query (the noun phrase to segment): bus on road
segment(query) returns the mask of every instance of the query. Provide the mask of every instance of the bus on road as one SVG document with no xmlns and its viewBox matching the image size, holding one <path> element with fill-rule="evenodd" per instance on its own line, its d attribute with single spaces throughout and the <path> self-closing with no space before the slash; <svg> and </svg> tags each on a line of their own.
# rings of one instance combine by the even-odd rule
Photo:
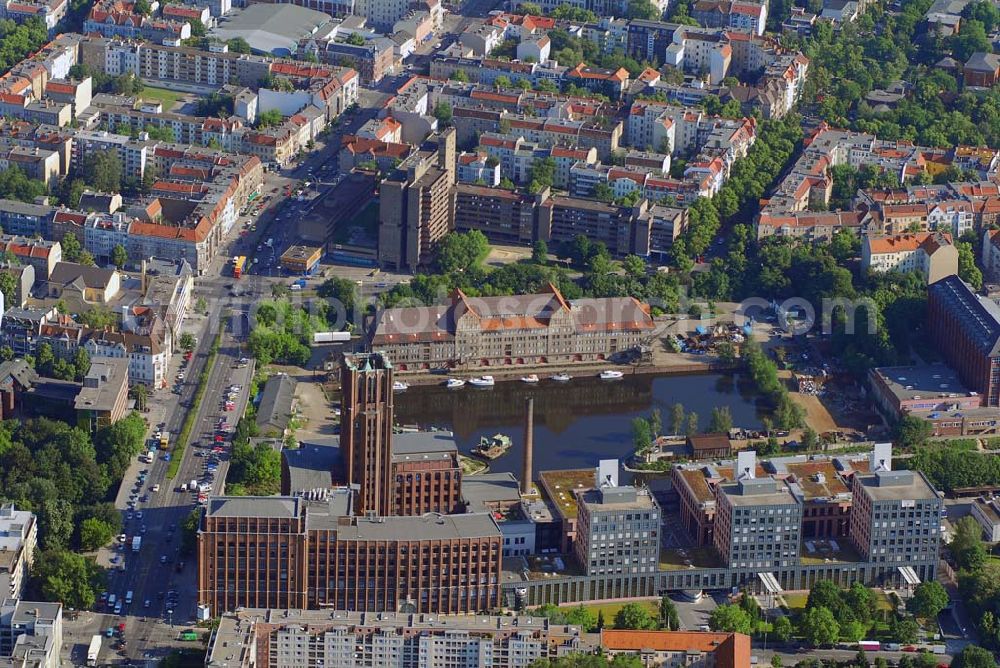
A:
<svg viewBox="0 0 1000 668">
<path fill-rule="evenodd" d="M 160 450 L 164 451 L 168 450 L 169 446 L 169 436 L 170 436 L 168 432 L 165 431 L 161 433 L 160 440 Z"/>
<path fill-rule="evenodd" d="M 246 256 L 235 256 L 233 259 L 233 274 L 234 278 L 239 279 L 242 275 L 244 271 L 246 263 Z"/>
</svg>

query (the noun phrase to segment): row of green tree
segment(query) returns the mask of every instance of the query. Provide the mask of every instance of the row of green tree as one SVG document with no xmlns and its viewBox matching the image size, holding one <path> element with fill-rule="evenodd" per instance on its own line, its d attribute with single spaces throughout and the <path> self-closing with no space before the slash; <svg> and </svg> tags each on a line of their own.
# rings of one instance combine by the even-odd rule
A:
<svg viewBox="0 0 1000 668">
<path fill-rule="evenodd" d="M 759 124 L 757 139 L 744 158 L 736 162 L 732 168 L 730 177 L 713 198 L 698 198 L 689 209 L 689 224 L 683 235 L 673 243 L 672 252 L 675 262 L 681 270 L 688 271 L 692 268 L 694 259 L 705 253 L 719 232 L 722 222 L 739 214 L 742 220 L 750 219 L 764 193 L 793 156 L 802 138 L 801 119 L 796 114 L 791 114 L 780 120 L 763 121 Z M 739 265 L 745 268 L 745 258 Z"/>
<path fill-rule="evenodd" d="M 917 643 L 920 626 L 914 617 L 898 615 L 895 611 L 878 608 L 876 592 L 856 581 L 847 589 L 840 589 L 830 580 L 820 580 L 811 588 L 805 608 L 793 617 L 782 615 L 769 623 L 753 596 L 744 593 L 736 603 L 720 605 L 710 613 L 709 624 L 713 630 L 744 633 L 755 637 L 768 631 L 775 640 L 786 642 L 797 636 L 813 647 L 829 646 L 841 641 L 853 643 L 879 634 L 901 644 Z M 919 584 L 906 606 L 915 617 L 934 620 L 950 601 L 946 590 L 936 580 Z"/>
<path fill-rule="evenodd" d="M 36 51 L 48 41 L 48 32 L 43 22 L 35 18 L 31 18 L 19 24 L 9 19 L 0 19 L 0 71 L 5 72 L 32 53 Z"/>
<path fill-rule="evenodd" d="M 255 315 L 255 325 L 248 339 L 249 349 L 262 367 L 273 362 L 285 364 L 305 365 L 310 356 L 310 346 L 314 332 L 324 330 L 326 325 L 325 305 L 321 303 L 314 304 L 318 310 L 316 314 L 311 314 L 308 309 L 312 304 L 305 306 L 292 303 L 286 299 L 263 301 L 257 307 Z"/>
<path fill-rule="evenodd" d="M 67 607 L 84 608 L 94 605 L 95 590 L 101 583 L 101 570 L 83 556 L 73 552 L 93 550 L 108 543 L 121 529 L 121 515 L 109 498 L 131 461 L 143 448 L 146 426 L 140 414 L 132 413 L 114 424 L 99 430 L 93 439 L 83 429 L 45 418 L 0 422 L 0 497 L 15 503 L 18 508 L 34 512 L 38 518 L 40 554 L 36 556 L 32 576 L 34 594 L 46 600 L 61 600 Z"/>
<path fill-rule="evenodd" d="M 803 426 L 805 416 L 804 409 L 792 400 L 784 383 L 778 378 L 777 367 L 774 361 L 770 359 L 757 342 L 751 338 L 744 344 L 742 352 L 742 360 L 744 367 L 750 375 L 758 389 L 767 399 L 774 409 L 774 419 L 777 425 L 783 429 L 791 429 Z"/>
</svg>

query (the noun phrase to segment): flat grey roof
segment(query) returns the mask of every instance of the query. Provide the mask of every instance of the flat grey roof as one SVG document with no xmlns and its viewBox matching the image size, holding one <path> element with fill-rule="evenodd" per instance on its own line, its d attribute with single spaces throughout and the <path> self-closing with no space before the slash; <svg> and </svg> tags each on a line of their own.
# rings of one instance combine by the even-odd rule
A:
<svg viewBox="0 0 1000 668">
<path fill-rule="evenodd" d="M 450 432 L 407 432 L 393 435 L 392 444 L 392 455 L 393 461 L 406 461 L 449 458 L 458 451 L 454 435 Z"/>
<path fill-rule="evenodd" d="M 969 390 L 963 385 L 956 372 L 946 365 L 938 363 L 916 366 L 879 367 L 873 370 L 898 400 L 911 400 L 917 398 L 929 399 L 937 397 L 946 398 L 950 396 L 969 396 Z"/>
<path fill-rule="evenodd" d="M 301 443 L 299 448 L 286 448 L 281 452 L 288 471 L 288 489 L 284 491 L 292 495 L 313 490 L 328 489 L 333 486 L 331 472 L 339 463 L 341 456 L 338 444 L 320 443 Z"/>
<path fill-rule="evenodd" d="M 209 35 L 225 40 L 237 37 L 242 37 L 247 40 L 253 50 L 262 53 L 289 56 L 295 51 L 299 39 L 312 34 L 315 29 L 331 21 L 331 17 L 325 13 L 289 4 L 252 4 L 243 10 L 235 9 L 226 17 L 221 18 L 218 25 Z"/>
<path fill-rule="evenodd" d="M 75 405 L 75 410 L 89 410 L 108 411 L 113 409 L 122 391 L 123 385 L 127 384 L 129 361 L 124 358 L 99 358 L 94 360 L 81 388 L 76 396 Z"/>
<path fill-rule="evenodd" d="M 858 474 L 857 479 L 867 494 L 875 501 L 892 501 L 937 499 L 939 496 L 920 471 L 881 471 L 870 474 Z"/>
<path fill-rule="evenodd" d="M 520 498 L 519 484 L 517 478 L 511 472 L 503 472 L 466 476 L 462 478 L 462 496 L 474 512 L 485 511 L 485 503 L 518 502 Z"/>
<path fill-rule="evenodd" d="M 330 528 L 338 523 L 340 517 L 351 515 L 353 507 L 352 498 L 353 492 L 344 486 L 331 491 L 325 499 L 306 500 L 307 518 L 306 522 L 307 530 L 315 528 Z"/>
<path fill-rule="evenodd" d="M 645 490 L 638 490 L 632 487 L 620 487 L 618 488 L 592 489 L 579 496 L 581 503 L 597 511 L 604 511 L 634 509 L 653 509 L 654 505 L 651 495 Z"/>
<path fill-rule="evenodd" d="M 475 513 L 460 515 L 442 515 L 432 513 L 421 516 L 411 517 L 398 516 L 382 517 L 374 519 L 356 518 L 352 525 L 338 527 L 338 539 L 350 541 L 372 540 L 397 541 L 443 540 L 500 536 L 501 532 L 491 515 L 487 513 Z"/>
<path fill-rule="evenodd" d="M 207 505 L 207 514 L 216 517 L 259 517 L 292 518 L 299 516 L 299 499 L 291 497 L 267 496 L 256 496 L 238 497 L 224 496 L 210 498 Z"/>
<path fill-rule="evenodd" d="M 773 492 L 754 490 L 750 493 L 744 493 L 739 483 L 732 483 L 719 486 L 733 506 L 762 506 L 785 505 L 798 505 L 798 500 L 784 483 L 778 482 Z"/>
<path fill-rule="evenodd" d="M 57 602 L 40 602 L 19 600 L 16 605 L 11 621 L 12 624 L 30 624 L 40 620 L 53 620 L 61 614 L 62 604 Z"/>
</svg>

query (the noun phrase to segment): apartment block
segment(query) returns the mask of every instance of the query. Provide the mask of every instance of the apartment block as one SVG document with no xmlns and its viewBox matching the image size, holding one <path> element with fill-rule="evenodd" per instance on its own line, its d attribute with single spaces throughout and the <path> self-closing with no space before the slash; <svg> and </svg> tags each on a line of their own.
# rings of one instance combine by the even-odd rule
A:
<svg viewBox="0 0 1000 668">
<path fill-rule="evenodd" d="M 398 269 L 406 268 L 412 271 L 431 262 L 436 244 L 453 228 L 454 214 L 454 195 L 456 155 L 455 129 L 449 128 L 434 137 L 399 165 L 392 175 L 381 184 L 378 259 L 382 266 Z"/>
<path fill-rule="evenodd" d="M 62 603 L 24 601 L 6 597 L 0 604 L 0 661 L 6 665 L 17 666 L 21 668 L 59 668 L 62 664 L 61 657 L 63 634 Z"/>
<path fill-rule="evenodd" d="M 31 511 L 19 510 L 11 503 L 0 504 L 0 593 L 3 598 L 20 598 L 25 587 L 37 544 L 37 523 L 35 515 Z"/>
<path fill-rule="evenodd" d="M 511 191 L 464 183 L 459 183 L 455 189 L 455 230 L 462 232 L 475 229 L 480 231 L 492 241 L 499 243 L 532 244 L 535 239 L 535 223 L 537 202 L 540 197 L 517 191 Z"/>
<path fill-rule="evenodd" d="M 892 271 L 905 273 L 916 272 L 923 278 L 926 284 L 931 284 L 945 277 L 958 273 L 958 252 L 949 233 L 922 232 L 924 233 L 889 236 L 880 236 L 866 235 L 862 241 L 862 266 L 865 270 L 881 273 Z"/>
</svg>

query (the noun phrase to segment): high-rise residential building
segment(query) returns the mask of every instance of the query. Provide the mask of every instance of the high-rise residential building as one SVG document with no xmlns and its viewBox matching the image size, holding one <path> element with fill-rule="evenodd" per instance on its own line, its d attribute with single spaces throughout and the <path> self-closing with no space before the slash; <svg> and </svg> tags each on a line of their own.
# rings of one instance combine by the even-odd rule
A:
<svg viewBox="0 0 1000 668">
<path fill-rule="evenodd" d="M 621 574 L 656 573 L 659 562 L 661 513 L 655 500 L 648 490 L 628 486 L 596 488 L 579 495 L 577 535 L 575 546 L 578 560 L 588 574 Z"/>
<path fill-rule="evenodd" d="M 62 665 L 61 654 L 63 636 L 62 603 L 22 601 L 11 598 L 0 601 L 0 665 L 22 668 L 58 668 Z"/>
<path fill-rule="evenodd" d="M 433 137 L 403 161 L 381 185 L 378 257 L 380 263 L 388 268 L 414 270 L 431 262 L 435 246 L 453 227 L 455 205 L 453 189 L 456 182 L 456 134 L 454 128 L 448 128 Z"/>
<path fill-rule="evenodd" d="M 387 356 L 381 353 L 344 355 L 341 370 L 342 402 L 341 435 L 341 448 L 348 485 L 359 485 L 355 506 L 359 513 L 374 512 L 380 515 L 391 514 L 393 484 L 391 479 L 393 410 L 393 367 Z"/>
<path fill-rule="evenodd" d="M 13 504 L 3 504 L 0 508 L 0 599 L 8 597 L 19 598 L 24 588 L 37 544 L 37 524 L 35 516 L 31 511 L 17 510 Z"/>
</svg>

